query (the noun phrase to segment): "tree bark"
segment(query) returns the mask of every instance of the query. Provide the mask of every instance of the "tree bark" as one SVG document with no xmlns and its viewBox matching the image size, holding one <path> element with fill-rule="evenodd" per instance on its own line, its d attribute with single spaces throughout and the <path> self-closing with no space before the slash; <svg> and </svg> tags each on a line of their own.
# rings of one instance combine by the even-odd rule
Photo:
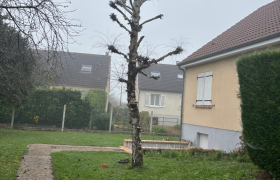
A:
<svg viewBox="0 0 280 180">
<path fill-rule="evenodd" d="M 133 4 L 134 11 L 133 9 L 133 11 L 131 25 L 130 23 L 131 28 L 129 52 L 128 74 L 127 94 L 128 106 L 130 114 L 132 129 L 132 167 L 137 167 L 143 165 L 143 157 L 141 143 L 140 135 L 141 131 L 138 104 L 136 100 L 135 86 L 135 82 L 138 71 L 137 73 L 136 61 L 138 45 L 137 44 L 138 39 L 140 15 L 140 10 L 141 4 L 140 0 L 135 0 Z"/>
</svg>

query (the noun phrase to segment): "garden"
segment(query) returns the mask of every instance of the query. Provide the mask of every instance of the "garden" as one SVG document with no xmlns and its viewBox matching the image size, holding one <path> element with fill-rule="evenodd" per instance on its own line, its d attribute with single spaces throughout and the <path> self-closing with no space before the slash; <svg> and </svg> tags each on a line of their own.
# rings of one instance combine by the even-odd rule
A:
<svg viewBox="0 0 280 180">
<path fill-rule="evenodd" d="M 235 153 L 211 152 L 206 153 L 193 151 L 188 152 L 184 151 L 163 151 L 162 153 L 154 152 L 146 152 L 144 156 L 144 166 L 132 169 L 131 163 L 123 164 L 119 164 L 118 161 L 127 157 L 131 158 L 131 154 L 123 152 L 95 152 L 64 151 L 52 153 L 53 172 L 56 179 L 74 179 L 78 178 L 83 179 L 141 179 L 145 178 L 152 179 L 240 179 L 254 179 L 254 177 L 260 171 L 257 166 L 253 165 L 248 157 L 244 158 Z M 23 155 L 28 150 L 26 145 L 31 144 L 46 144 L 69 145 L 101 146 L 106 147 L 117 147 L 123 144 L 123 139 L 129 139 L 132 135 L 118 134 L 75 133 L 71 132 L 46 132 L 30 131 L 6 130 L 0 129 L 0 169 L 1 179 L 6 180 L 15 179 L 18 167 Z M 142 140 L 149 140 L 153 139 L 158 140 L 166 139 L 169 137 L 142 135 Z M 102 169 L 101 167 L 102 163 L 107 163 L 108 169 Z M 173 140 L 180 140 L 173 136 Z"/>
</svg>

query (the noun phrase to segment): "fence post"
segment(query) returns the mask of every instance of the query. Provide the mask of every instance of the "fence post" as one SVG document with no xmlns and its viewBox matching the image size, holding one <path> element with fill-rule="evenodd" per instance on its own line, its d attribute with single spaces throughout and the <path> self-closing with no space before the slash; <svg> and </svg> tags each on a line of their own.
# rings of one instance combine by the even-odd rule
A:
<svg viewBox="0 0 280 180">
<path fill-rule="evenodd" d="M 163 130 L 164 122 L 164 117 L 163 115 L 163 121 L 162 128 Z"/>
<path fill-rule="evenodd" d="M 12 130 L 13 128 L 14 121 L 15 109 L 13 109 L 12 114 L 11 127 Z"/>
<path fill-rule="evenodd" d="M 110 119 L 109 129 L 109 133 L 111 133 L 111 129 L 112 121 L 113 107 L 111 106 Z"/>
<path fill-rule="evenodd" d="M 151 115 L 150 126 L 150 132 L 152 135 L 152 126 L 153 122 L 152 124 L 153 118 L 153 111 L 151 111 Z"/>
<path fill-rule="evenodd" d="M 64 127 L 65 115 L 66 109 L 66 105 L 64 105 L 63 117 L 62 126 L 62 131 L 61 129 L 62 133 L 64 131 Z"/>
</svg>

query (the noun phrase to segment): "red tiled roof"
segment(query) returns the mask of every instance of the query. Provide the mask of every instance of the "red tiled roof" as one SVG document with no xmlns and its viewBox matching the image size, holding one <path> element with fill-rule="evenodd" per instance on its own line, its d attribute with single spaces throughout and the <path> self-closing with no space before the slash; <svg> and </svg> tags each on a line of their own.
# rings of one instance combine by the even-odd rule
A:
<svg viewBox="0 0 280 180">
<path fill-rule="evenodd" d="M 239 47 L 243 45 L 248 45 L 260 40 L 265 40 L 270 37 L 272 38 L 280 32 L 280 0 L 276 0 L 258 9 L 239 22 L 211 41 L 183 60 L 180 64 L 186 64 L 198 60 L 212 56 L 217 54 L 220 52 L 229 51 Z"/>
</svg>

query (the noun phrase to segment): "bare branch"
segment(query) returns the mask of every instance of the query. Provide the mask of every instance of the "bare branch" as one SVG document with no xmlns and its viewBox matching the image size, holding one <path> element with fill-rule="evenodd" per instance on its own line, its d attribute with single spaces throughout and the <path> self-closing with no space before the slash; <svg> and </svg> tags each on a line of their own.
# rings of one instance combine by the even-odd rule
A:
<svg viewBox="0 0 280 180">
<path fill-rule="evenodd" d="M 112 8 L 117 10 L 117 12 L 118 10 L 120 14 L 121 13 L 123 15 L 124 19 L 128 21 L 129 22 L 130 22 L 129 18 L 117 7 L 116 2 L 110 1 L 109 4 L 111 8 L 112 6 Z"/>
<path fill-rule="evenodd" d="M 161 14 L 157 16 L 146 21 L 139 25 L 141 27 L 145 24 L 154 20 L 158 19 L 162 19 L 163 15 L 164 14 Z"/>
<path fill-rule="evenodd" d="M 131 33 L 131 32 L 128 28 L 127 30 L 127 26 L 126 28 L 118 19 L 117 17 L 113 12 L 110 16 L 110 17 L 112 20 L 113 21 L 117 22 L 120 26 L 121 27 L 125 29 L 130 35 Z"/>
<path fill-rule="evenodd" d="M 145 36 L 142 36 L 139 40 L 137 44 L 137 47 L 139 47 L 141 43 Z"/>
<path fill-rule="evenodd" d="M 130 7 L 125 5 L 122 1 L 118 0 L 116 0 L 115 3 L 123 8 L 129 13 L 132 15 L 134 13 L 131 12 L 132 8 Z"/>
<path fill-rule="evenodd" d="M 126 55 L 115 48 L 116 47 L 112 45 L 108 45 L 108 50 L 112 52 L 113 53 L 121 55 L 128 61 L 128 59 L 127 55 Z"/>
<path fill-rule="evenodd" d="M 127 84 L 130 83 L 128 81 L 122 78 L 117 79 L 120 81 L 118 82 L 123 82 Z"/>
<path fill-rule="evenodd" d="M 130 1 L 130 4 L 133 11 L 134 9 L 134 8 L 132 0 L 128 0 Z"/>
<path fill-rule="evenodd" d="M 161 77 L 159 76 L 152 76 L 148 75 L 145 73 L 141 71 L 140 72 L 140 73 L 149 78 L 157 80 Z"/>
</svg>

